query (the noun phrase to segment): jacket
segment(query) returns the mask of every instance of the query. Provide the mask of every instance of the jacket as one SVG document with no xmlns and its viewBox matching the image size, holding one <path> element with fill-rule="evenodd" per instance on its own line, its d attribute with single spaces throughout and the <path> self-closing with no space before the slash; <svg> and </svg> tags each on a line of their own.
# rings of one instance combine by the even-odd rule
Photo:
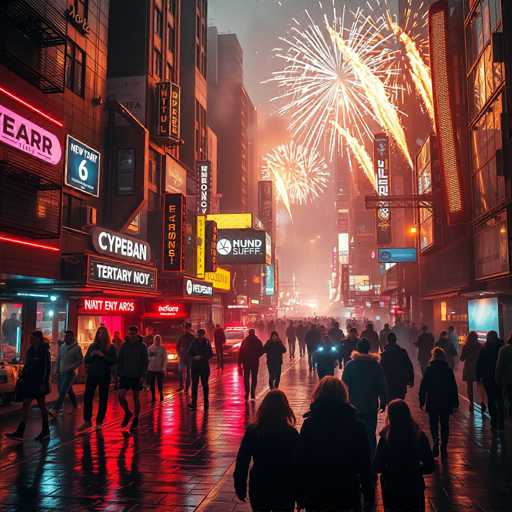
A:
<svg viewBox="0 0 512 512">
<path fill-rule="evenodd" d="M 419 336 L 415 344 L 418 348 L 418 361 L 421 363 L 427 364 L 430 359 L 432 350 L 434 348 L 435 340 L 433 334 L 429 332 L 422 332 Z"/>
<path fill-rule="evenodd" d="M 448 338 L 442 338 L 438 340 L 435 344 L 436 347 L 442 348 L 445 352 L 447 360 L 449 366 L 453 369 L 455 364 L 455 358 L 458 356 L 457 351 L 451 340 L 447 337 Z"/>
<path fill-rule="evenodd" d="M 23 390 L 29 396 L 34 396 L 45 395 L 49 393 L 50 389 L 51 360 L 49 344 L 44 342 L 35 346 L 31 345 L 26 353 L 22 374 Z"/>
<path fill-rule="evenodd" d="M 63 374 L 68 372 L 73 371 L 80 367 L 83 361 L 82 351 L 79 345 L 76 342 L 70 345 L 64 343 L 60 346 L 56 363 L 58 373 Z"/>
<path fill-rule="evenodd" d="M 136 378 L 143 378 L 146 373 L 148 365 L 148 353 L 146 344 L 143 341 L 142 337 L 136 335 L 132 341 L 128 335 L 119 352 L 118 359 L 118 374 L 121 377 Z"/>
<path fill-rule="evenodd" d="M 214 356 L 210 342 L 207 338 L 195 338 L 190 347 L 186 358 L 190 361 L 191 370 L 195 372 L 209 372 L 209 360 Z"/>
<path fill-rule="evenodd" d="M 387 403 L 387 388 L 385 376 L 377 355 L 373 354 L 365 354 L 357 352 L 352 352 L 352 360 L 348 362 L 343 372 L 342 379 L 347 385 L 350 397 L 350 401 L 357 409 L 362 414 L 371 414 L 376 413 L 379 407 L 384 408 Z"/>
<path fill-rule="evenodd" d="M 388 344 L 381 355 L 381 364 L 385 374 L 390 397 L 402 396 L 406 391 L 408 385 L 412 386 L 414 383 L 414 371 L 412 363 L 408 355 L 407 351 L 396 344 Z"/>
<path fill-rule="evenodd" d="M 291 325 L 289 325 L 286 330 L 286 335 L 287 339 L 291 341 L 295 341 L 297 336 L 295 326 Z"/>
<path fill-rule="evenodd" d="M 379 336 L 379 347 L 382 352 L 388 343 L 388 335 L 392 332 L 391 328 L 385 328 L 380 331 Z"/>
<path fill-rule="evenodd" d="M 420 401 L 420 406 L 426 406 L 427 412 L 434 413 L 452 413 L 459 405 L 458 390 L 453 371 L 448 365 L 446 361 L 439 360 L 437 361 L 432 361 L 426 369 L 420 387 L 419 395 Z"/>
<path fill-rule="evenodd" d="M 291 510 L 294 506 L 297 494 L 297 468 L 296 461 L 299 435 L 296 429 L 290 426 L 285 427 L 278 431 L 266 432 L 256 425 L 250 425 L 247 429 L 242 441 L 238 452 L 234 474 L 234 483 L 237 496 L 244 500 L 247 493 L 247 477 L 249 473 L 249 491 L 250 503 L 254 509 Z M 250 460 L 253 459 L 253 464 L 249 472 Z"/>
<path fill-rule="evenodd" d="M 356 338 L 354 339 L 350 338 L 346 338 L 343 342 L 342 347 L 342 351 L 341 355 L 343 360 L 345 364 L 351 359 L 352 352 L 356 350 L 357 344 L 359 340 Z"/>
<path fill-rule="evenodd" d="M 499 352 L 495 375 L 498 386 L 512 386 L 512 344 L 509 344 L 501 348 Z M 509 396 L 509 401 L 512 400 L 512 397 Z"/>
<path fill-rule="evenodd" d="M 216 328 L 214 332 L 214 342 L 216 346 L 223 346 L 226 342 L 226 338 L 225 334 L 224 329 L 220 328 Z"/>
<path fill-rule="evenodd" d="M 306 332 L 305 336 L 305 340 L 306 346 L 307 346 L 309 351 L 313 351 L 316 346 L 320 341 L 321 337 L 320 331 L 315 328 L 311 328 Z"/>
<path fill-rule="evenodd" d="M 486 384 L 495 383 L 496 372 L 498 357 L 500 350 L 503 345 L 501 341 L 496 342 L 486 342 L 481 349 L 478 357 L 476 370 L 477 376 L 477 380 Z"/>
<path fill-rule="evenodd" d="M 283 359 L 283 355 L 287 350 L 285 346 L 280 339 L 276 340 L 269 339 L 265 344 L 263 348 L 264 352 L 267 357 L 267 364 L 270 366 L 282 365 Z"/>
<path fill-rule="evenodd" d="M 299 324 L 296 328 L 296 333 L 297 337 L 300 342 L 304 342 L 305 340 L 305 336 L 307 331 L 307 327 L 305 325 L 301 324 Z"/>
<path fill-rule="evenodd" d="M 189 351 L 192 344 L 197 338 L 191 333 L 186 332 L 178 338 L 176 349 L 179 357 L 182 361 L 188 362 L 188 357 Z"/>
<path fill-rule="evenodd" d="M 263 345 L 260 339 L 255 335 L 248 335 L 243 341 L 239 351 L 238 358 L 238 364 L 246 366 L 256 366 L 259 362 L 259 358 L 263 355 L 264 351 Z"/>
<path fill-rule="evenodd" d="M 482 346 L 478 341 L 473 341 L 465 344 L 462 348 L 460 359 L 464 364 L 462 378 L 464 382 L 471 381 L 477 381 L 476 368 L 478 359 Z"/>
<path fill-rule="evenodd" d="M 361 333 L 361 339 L 365 339 L 369 342 L 370 346 L 370 352 L 378 353 L 379 351 L 380 344 L 379 337 L 378 333 L 374 330 L 372 329 L 367 329 Z"/>
<path fill-rule="evenodd" d="M 337 344 L 332 342 L 329 338 L 324 338 L 317 345 L 313 354 L 313 360 L 316 365 L 317 369 L 320 373 L 326 372 L 329 373 L 334 369 L 339 358 L 339 348 Z"/>
<path fill-rule="evenodd" d="M 316 510 L 342 510 L 356 508 L 360 502 L 361 491 L 370 504 L 374 501 L 374 487 L 369 440 L 364 426 L 357 418 L 357 410 L 351 404 L 341 404 L 321 403 L 317 401 L 311 405 L 310 411 L 306 415 L 300 434 L 299 453 L 299 489 L 298 502 L 307 509 Z"/>
<path fill-rule="evenodd" d="M 435 469 L 435 462 L 429 442 L 424 432 L 419 430 L 413 439 L 395 440 L 389 438 L 389 426 L 380 433 L 379 441 L 374 462 L 375 473 L 381 474 L 381 486 L 383 493 L 395 496 L 415 496 L 423 494 L 425 487 L 423 475 L 433 473 Z"/>
<path fill-rule="evenodd" d="M 117 360 L 116 348 L 111 343 L 106 350 L 101 350 L 100 344 L 93 342 L 88 348 L 84 360 L 86 367 L 87 375 L 93 377 L 98 377 L 110 379 L 112 365 L 116 364 Z M 92 353 L 98 351 L 102 351 L 105 356 L 102 357 Z"/>
<path fill-rule="evenodd" d="M 148 349 L 148 363 L 147 370 L 153 372 L 165 372 L 167 365 L 167 352 L 164 346 L 152 344 Z"/>
</svg>

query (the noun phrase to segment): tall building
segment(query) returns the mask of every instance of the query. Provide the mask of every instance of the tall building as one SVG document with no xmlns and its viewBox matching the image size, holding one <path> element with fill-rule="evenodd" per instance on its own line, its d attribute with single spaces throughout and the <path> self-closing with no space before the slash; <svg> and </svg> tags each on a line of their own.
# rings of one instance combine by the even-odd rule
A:
<svg viewBox="0 0 512 512">
<path fill-rule="evenodd" d="M 215 27 L 210 27 L 208 31 L 209 56 L 208 63 L 208 86 L 210 98 L 210 107 L 207 120 L 218 136 L 218 161 L 219 165 L 218 182 L 218 191 L 221 196 L 220 204 L 222 212 L 243 212 L 256 205 L 257 189 L 256 181 L 257 171 L 257 161 L 254 138 L 257 121 L 255 108 L 243 84 L 243 52 L 236 34 L 219 34 Z"/>
</svg>

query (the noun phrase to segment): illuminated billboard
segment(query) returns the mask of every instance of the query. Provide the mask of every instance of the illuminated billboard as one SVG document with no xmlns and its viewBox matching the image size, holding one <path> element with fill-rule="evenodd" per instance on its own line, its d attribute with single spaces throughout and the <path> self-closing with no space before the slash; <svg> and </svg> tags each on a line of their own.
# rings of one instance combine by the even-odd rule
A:
<svg viewBox="0 0 512 512">
<path fill-rule="evenodd" d="M 266 265 L 265 268 L 265 283 L 264 292 L 266 296 L 273 296 L 275 293 L 275 280 L 274 267 L 271 265 Z"/>
<path fill-rule="evenodd" d="M 215 289 L 223 291 L 231 291 L 231 272 L 228 270 L 218 266 L 216 272 L 206 272 L 204 279 L 208 282 L 212 284 Z"/>
<path fill-rule="evenodd" d="M 468 319 L 469 331 L 477 331 L 480 340 L 484 341 L 488 331 L 493 330 L 500 334 L 499 309 L 498 298 L 481 298 L 483 299 L 468 300 Z"/>
<path fill-rule="evenodd" d="M 417 252 L 416 248 L 412 247 L 413 248 L 378 248 L 378 263 L 409 263 L 417 261 Z"/>
<path fill-rule="evenodd" d="M 218 231 L 217 252 L 217 259 L 219 264 L 269 264 L 268 251 L 267 246 L 269 238 L 267 232 L 252 229 L 226 229 Z"/>
<path fill-rule="evenodd" d="M 215 221 L 218 229 L 247 229 L 253 227 L 253 217 L 252 213 L 236 213 L 232 214 L 211 214 L 207 215 L 207 221 Z"/>
<path fill-rule="evenodd" d="M 198 215 L 196 219 L 196 241 L 197 239 L 196 248 L 197 246 L 196 255 L 196 276 L 203 278 L 205 273 L 205 258 L 206 236 L 206 215 Z"/>
<path fill-rule="evenodd" d="M 442 181 L 446 204 L 448 223 L 452 224 L 464 221 L 464 201 L 463 180 L 457 136 L 455 114 L 456 110 L 452 76 L 450 70 L 450 51 L 448 29 L 449 7 L 445 0 L 436 1 L 430 8 L 429 13 L 430 59 L 431 65 L 434 107 L 436 131 L 438 135 L 438 142 Z"/>
<path fill-rule="evenodd" d="M 211 162 L 207 161 L 202 161 L 197 163 L 198 186 L 197 197 L 198 213 L 204 215 L 209 213 L 211 204 Z"/>
<path fill-rule="evenodd" d="M 181 194 L 165 194 L 164 205 L 164 242 L 163 265 L 163 270 L 168 271 L 175 271 L 179 272 L 184 270 L 184 236 L 186 209 L 186 198 Z"/>
<path fill-rule="evenodd" d="M 374 165 L 377 187 L 377 195 L 381 197 L 385 197 L 389 196 L 390 189 L 389 158 L 389 140 L 386 134 L 380 133 L 375 135 L 374 144 Z M 381 245 L 391 243 L 391 210 L 387 207 L 381 207 L 377 209 L 376 218 L 377 244 Z"/>
</svg>

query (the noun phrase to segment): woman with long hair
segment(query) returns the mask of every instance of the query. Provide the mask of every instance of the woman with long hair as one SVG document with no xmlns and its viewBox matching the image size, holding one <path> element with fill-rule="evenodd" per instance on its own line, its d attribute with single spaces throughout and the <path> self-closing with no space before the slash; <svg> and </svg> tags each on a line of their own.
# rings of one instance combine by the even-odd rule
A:
<svg viewBox="0 0 512 512">
<path fill-rule="evenodd" d="M 364 498 L 365 508 L 369 509 L 374 503 L 374 477 L 371 465 L 371 454 L 368 436 L 363 424 L 357 417 L 357 410 L 349 403 L 347 389 L 339 379 L 328 375 L 322 379 L 315 390 L 309 412 L 305 416 L 300 435 L 299 458 L 299 506 L 309 511 L 331 510 L 360 511 L 361 494 Z"/>
<path fill-rule="evenodd" d="M 424 494 L 425 486 L 423 475 L 432 473 L 435 468 L 435 461 L 427 437 L 414 420 L 406 402 L 400 399 L 391 402 L 388 407 L 387 425 L 381 432 L 374 463 L 376 473 L 381 475 L 381 486 L 385 512 L 425 512 L 425 501 Z"/>
<path fill-rule="evenodd" d="M 441 440 L 441 453 L 443 457 L 447 457 L 447 448 L 449 437 L 449 418 L 459 406 L 458 389 L 453 371 L 448 364 L 445 351 L 440 347 L 435 347 L 432 351 L 432 356 L 429 365 L 426 369 L 420 387 L 420 408 L 425 408 L 429 416 L 429 423 L 433 441 L 433 453 L 436 458 L 439 454 L 439 444 Z"/>
<path fill-rule="evenodd" d="M 247 494 L 247 478 L 249 474 L 249 498 L 253 511 L 268 511 L 290 512 L 294 511 L 297 489 L 297 476 L 296 457 L 299 435 L 295 427 L 296 419 L 285 394 L 281 391 L 276 389 L 269 392 L 263 400 L 257 412 L 256 421 L 247 428 L 238 453 L 234 475 L 234 483 L 236 494 L 240 500 L 245 501 Z M 249 467 L 252 459 L 253 465 L 249 472 Z"/>
<path fill-rule="evenodd" d="M 474 410 L 474 383 L 478 381 L 476 373 L 476 369 L 477 363 L 482 346 L 478 340 L 478 335 L 475 331 L 471 331 L 468 335 L 467 339 L 462 349 L 460 360 L 464 363 L 462 379 L 466 383 L 469 402 L 469 410 L 472 414 Z M 481 408 L 484 409 L 486 405 L 482 399 L 481 404 Z"/>
<path fill-rule="evenodd" d="M 99 399 L 99 403 L 96 420 L 96 428 L 101 430 L 107 409 L 109 388 L 111 377 L 111 369 L 117 360 L 116 350 L 114 346 L 111 342 L 109 333 L 106 327 L 100 326 L 97 331 L 93 343 L 89 346 L 84 359 L 86 367 L 86 382 L 84 396 L 84 422 L 79 428 L 79 430 L 85 430 L 91 427 L 92 423 L 93 402 L 96 390 L 98 387 Z"/>
</svg>

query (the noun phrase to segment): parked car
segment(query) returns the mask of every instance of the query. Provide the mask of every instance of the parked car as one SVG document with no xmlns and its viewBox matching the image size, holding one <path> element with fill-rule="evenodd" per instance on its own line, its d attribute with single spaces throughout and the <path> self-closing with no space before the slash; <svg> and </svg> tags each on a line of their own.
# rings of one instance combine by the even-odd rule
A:
<svg viewBox="0 0 512 512">
<path fill-rule="evenodd" d="M 10 403 L 14 398 L 15 388 L 17 379 L 21 366 L 9 363 L 4 361 L 0 361 L 0 401 L 5 405 Z"/>
<path fill-rule="evenodd" d="M 234 357 L 232 358 L 238 357 L 238 353 L 243 340 L 246 336 L 247 328 L 241 325 L 235 326 L 229 326 L 225 328 L 226 342 L 224 348 L 224 354 L 226 358 Z"/>
</svg>

